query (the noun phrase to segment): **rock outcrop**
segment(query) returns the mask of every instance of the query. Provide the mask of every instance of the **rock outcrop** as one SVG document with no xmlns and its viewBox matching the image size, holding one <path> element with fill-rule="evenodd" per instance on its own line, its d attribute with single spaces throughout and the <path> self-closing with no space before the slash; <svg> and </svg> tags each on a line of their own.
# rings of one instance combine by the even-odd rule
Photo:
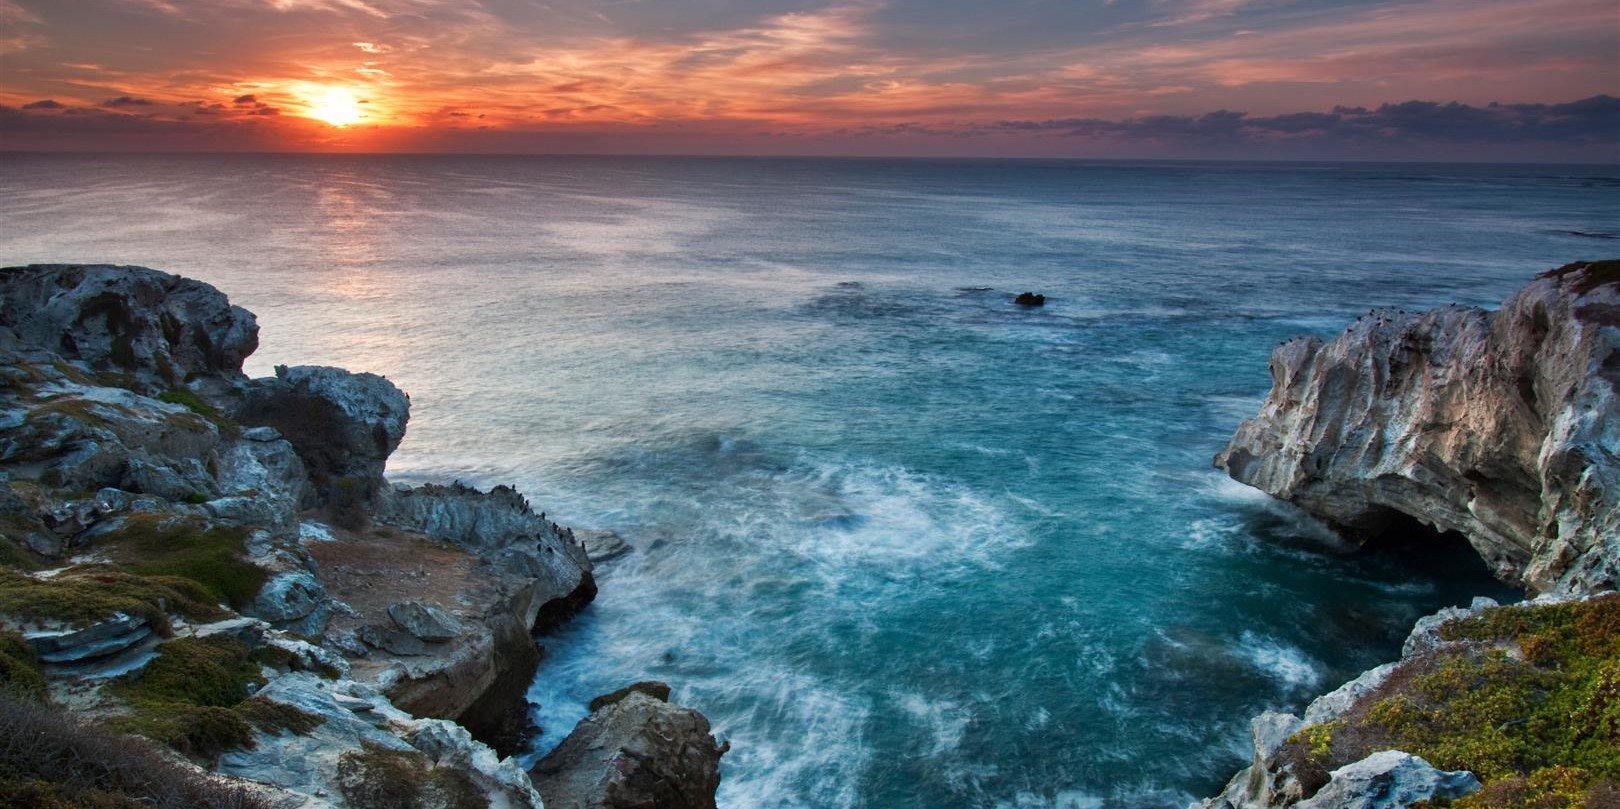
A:
<svg viewBox="0 0 1620 809">
<path fill-rule="evenodd" d="M 123 374 L 138 392 L 153 393 L 178 388 L 194 377 L 240 376 L 242 361 L 256 349 L 258 328 L 252 313 L 229 304 L 224 294 L 205 283 L 143 268 L 108 265 L 35 265 L 5 269 L 0 307 L 0 321 L 20 344 L 104 371 Z"/>
<path fill-rule="evenodd" d="M 729 746 L 716 743 L 706 719 L 695 711 L 667 703 L 668 686 L 658 683 L 640 683 L 592 702 L 592 711 L 557 748 L 533 766 L 529 773 L 549 809 L 715 809 L 715 793 L 720 779 L 718 764 Z"/>
<path fill-rule="evenodd" d="M 1572 264 L 1539 276 L 1495 312 L 1454 305 L 1423 313 L 1375 309 L 1331 342 L 1301 337 L 1278 346 L 1271 358 L 1273 388 L 1259 415 L 1243 423 L 1216 463 L 1234 478 L 1298 505 L 1355 537 L 1372 537 L 1403 517 L 1464 536 L 1503 580 L 1539 592 L 1582 593 L 1613 589 L 1620 580 L 1620 353 L 1620 261 Z"/>
<path fill-rule="evenodd" d="M 314 366 L 278 368 L 275 378 L 249 380 L 240 367 L 258 339 L 254 318 L 207 285 L 141 267 L 52 265 L 0 269 L 0 646 L 6 667 L 24 666 L 52 699 L 165 741 L 203 767 L 260 783 L 278 806 L 393 806 L 402 782 L 415 796 L 402 805 L 541 806 L 526 772 L 509 757 L 531 721 L 525 695 L 541 658 L 535 635 L 570 617 L 597 594 L 589 557 L 571 530 L 546 520 L 508 486 L 484 492 L 460 485 L 389 486 L 384 462 L 405 435 L 408 397 L 383 377 Z M 212 689 L 203 702 L 184 703 L 188 677 L 176 680 L 175 704 L 128 696 L 150 667 L 204 664 L 195 681 Z M 641 723 L 652 730 L 707 727 L 700 714 L 660 703 Z M 718 775 L 678 757 L 670 766 L 697 779 L 657 788 L 712 798 Z"/>
<path fill-rule="evenodd" d="M 1269 711 L 1252 720 L 1253 760 L 1204 809 L 1409 806 L 1426 800 L 1456 798 L 1481 788 L 1473 772 L 1440 770 L 1395 746 L 1398 739 L 1457 760 L 1489 763 L 1488 805 L 1530 805 L 1540 793 L 1554 805 L 1620 796 L 1613 760 L 1581 751 L 1617 749 L 1613 728 L 1602 720 L 1611 668 L 1620 655 L 1611 624 L 1620 613 L 1620 449 L 1620 261 L 1578 262 L 1539 276 L 1494 313 L 1455 305 L 1420 314 L 1376 309 L 1329 343 L 1307 337 L 1283 343 L 1271 355 L 1273 388 L 1259 415 L 1244 422 L 1215 463 L 1236 479 L 1294 503 L 1356 539 L 1370 539 L 1403 520 L 1463 535 L 1504 581 L 1524 586 L 1540 598 L 1507 608 L 1481 598 L 1468 608 L 1449 608 L 1417 622 L 1398 661 L 1379 666 L 1311 703 L 1302 717 Z M 1559 753 L 1547 759 L 1501 757 L 1504 749 Z M 1553 703 L 1575 706 L 1531 716 Z"/>
</svg>

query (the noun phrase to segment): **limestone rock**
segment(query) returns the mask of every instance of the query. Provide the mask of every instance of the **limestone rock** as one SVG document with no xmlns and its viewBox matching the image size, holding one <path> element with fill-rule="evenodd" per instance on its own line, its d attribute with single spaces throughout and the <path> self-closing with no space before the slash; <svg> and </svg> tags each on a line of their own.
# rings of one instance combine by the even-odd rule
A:
<svg viewBox="0 0 1620 809">
<path fill-rule="evenodd" d="M 81 360 L 94 369 L 132 376 L 148 394 L 179 387 L 192 375 L 239 375 L 243 360 L 256 349 L 258 329 L 254 315 L 229 303 L 225 295 L 206 283 L 141 267 L 66 264 L 0 268 L 0 321 L 20 339 L 71 360 Z"/>
<path fill-rule="evenodd" d="M 439 642 L 453 639 L 465 631 L 460 621 L 448 613 L 432 605 L 413 600 L 394 603 L 388 607 L 387 613 L 399 627 L 420 640 L 428 642 Z"/>
<path fill-rule="evenodd" d="M 1311 798 L 1298 804 L 1298 809 L 1404 809 L 1425 800 L 1461 798 L 1478 790 L 1481 782 L 1469 771 L 1439 771 L 1423 759 L 1400 751 L 1390 750 L 1375 753 L 1361 760 L 1332 771 L 1330 782 Z"/>
<path fill-rule="evenodd" d="M 597 710 L 581 722 L 557 748 L 531 768 L 530 775 L 549 809 L 713 809 L 720 778 L 718 762 L 729 745 L 717 745 L 706 719 L 696 711 L 671 704 L 638 690 Z"/>
<path fill-rule="evenodd" d="M 1243 423 L 1215 463 L 1236 479 L 1298 505 L 1355 536 L 1374 535 L 1399 514 L 1465 537 L 1503 580 L 1540 592 L 1593 592 L 1614 589 L 1620 578 L 1620 327 L 1620 261 L 1573 264 L 1539 276 L 1494 313 L 1454 305 L 1419 314 L 1376 309 L 1334 340 L 1296 339 L 1277 347 L 1271 358 L 1273 388 L 1259 415 Z"/>
</svg>

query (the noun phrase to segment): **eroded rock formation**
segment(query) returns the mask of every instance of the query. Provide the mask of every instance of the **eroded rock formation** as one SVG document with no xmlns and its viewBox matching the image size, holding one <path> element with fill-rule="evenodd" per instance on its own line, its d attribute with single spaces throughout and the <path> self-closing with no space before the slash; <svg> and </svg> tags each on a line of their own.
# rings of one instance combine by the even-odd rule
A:
<svg viewBox="0 0 1620 809">
<path fill-rule="evenodd" d="M 1243 423 L 1215 463 L 1236 479 L 1298 505 L 1358 538 L 1375 535 L 1400 514 L 1465 537 L 1502 579 L 1537 592 L 1590 592 L 1614 588 L 1620 579 L 1620 332 L 1620 261 L 1572 264 L 1538 277 L 1495 312 L 1453 305 L 1422 313 L 1375 309 L 1330 342 L 1301 337 L 1278 346 L 1271 358 L 1273 388 L 1259 415 Z"/>
</svg>

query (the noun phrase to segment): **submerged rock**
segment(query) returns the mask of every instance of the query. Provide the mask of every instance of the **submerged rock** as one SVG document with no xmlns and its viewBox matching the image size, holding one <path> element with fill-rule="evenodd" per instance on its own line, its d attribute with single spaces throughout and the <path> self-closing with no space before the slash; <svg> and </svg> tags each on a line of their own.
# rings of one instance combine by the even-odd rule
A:
<svg viewBox="0 0 1620 809">
<path fill-rule="evenodd" d="M 730 746 L 717 744 L 704 717 L 696 711 L 671 704 L 648 691 L 659 691 L 641 684 L 617 693 L 619 698 L 597 706 L 557 748 L 533 766 L 529 774 L 549 809 L 715 809 L 715 793 L 720 783 L 719 760 Z"/>
<path fill-rule="evenodd" d="M 1356 537 L 1372 537 L 1403 517 L 1465 536 L 1501 579 L 1540 592 L 1583 593 L 1614 589 L 1620 579 L 1620 355 L 1620 261 L 1572 264 L 1538 277 L 1495 312 L 1453 305 L 1421 314 L 1376 309 L 1329 343 L 1308 337 L 1285 342 L 1271 354 L 1273 388 L 1259 415 L 1243 423 L 1215 463 L 1236 479 L 1300 506 Z"/>
</svg>

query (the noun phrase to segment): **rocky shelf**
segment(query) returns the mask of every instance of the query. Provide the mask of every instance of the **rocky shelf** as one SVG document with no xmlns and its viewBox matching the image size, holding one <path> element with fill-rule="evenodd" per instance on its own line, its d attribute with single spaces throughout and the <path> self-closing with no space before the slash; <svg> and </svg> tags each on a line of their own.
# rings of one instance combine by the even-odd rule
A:
<svg viewBox="0 0 1620 809">
<path fill-rule="evenodd" d="M 0 761 L 0 789 L 25 804 L 106 797 L 165 806 L 380 807 L 713 807 L 721 752 L 701 714 L 644 695 L 599 706 L 563 744 L 571 751 L 609 733 L 623 749 L 545 761 L 543 777 L 526 772 L 511 755 L 532 727 L 525 693 L 542 658 L 535 635 L 564 622 L 597 595 L 591 559 L 573 531 L 544 519 L 511 487 L 481 491 L 457 484 L 407 487 L 386 481 L 383 466 L 406 432 L 410 398 L 382 376 L 325 367 L 279 367 L 272 378 L 248 379 L 240 366 L 258 345 L 255 317 L 206 284 L 146 268 L 99 265 L 38 265 L 0 269 L 0 729 L 49 737 L 61 746 L 55 761 L 93 761 L 97 750 L 129 750 L 127 766 L 40 771 L 44 761 Z M 39 713 L 40 704 L 67 711 L 68 719 Z"/>
</svg>

